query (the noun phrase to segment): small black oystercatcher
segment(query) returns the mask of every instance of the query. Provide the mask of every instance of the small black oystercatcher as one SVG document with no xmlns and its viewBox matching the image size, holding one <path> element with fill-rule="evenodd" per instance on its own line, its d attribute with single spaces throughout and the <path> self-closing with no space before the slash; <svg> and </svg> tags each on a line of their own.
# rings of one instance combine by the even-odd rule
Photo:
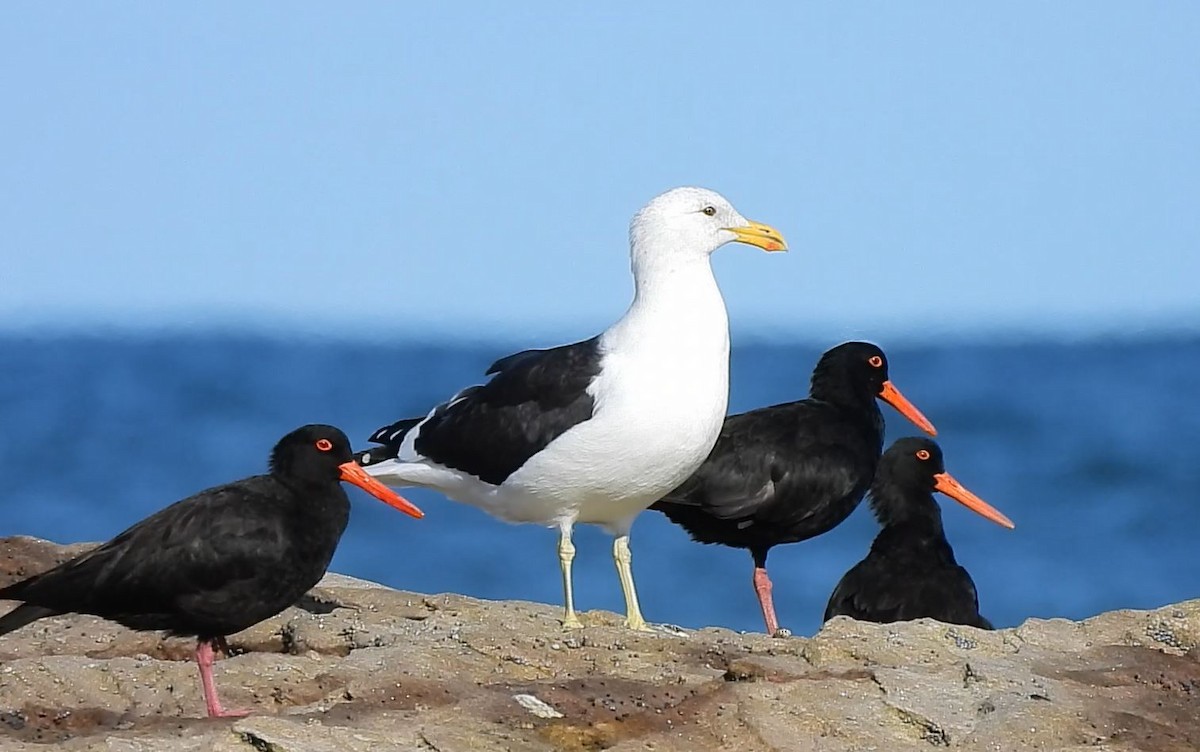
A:
<svg viewBox="0 0 1200 752">
<path fill-rule="evenodd" d="M 869 487 L 882 450 L 884 423 L 876 399 L 885 400 L 921 429 L 935 436 L 934 426 L 890 383 L 886 356 L 878 346 L 865 342 L 846 342 L 825 352 L 814 369 L 808 398 L 727 417 L 712 453 L 692 477 L 652 506 L 686 529 L 695 541 L 749 549 L 755 562 L 753 581 L 769 635 L 787 635 L 777 624 L 766 567 L 767 554 L 774 545 L 801 541 L 826 533 L 852 514 Z"/>
<path fill-rule="evenodd" d="M 391 506 L 420 519 L 423 512 L 369 476 L 353 461 L 349 441 L 340 429 L 326 425 L 305 425 L 282 438 L 271 452 L 270 472 L 203 491 L 157 512 L 97 548 L 41 574 L 0 589 L 0 599 L 25 602 L 0 619 L 0 635 L 41 618 L 71 612 L 93 614 L 138 630 L 165 630 L 174 635 L 195 635 L 198 639 L 196 654 L 209 717 L 243 716 L 247 712 L 226 710 L 220 705 L 212 675 L 214 647 L 224 647 L 224 636 L 247 628 L 284 610 L 316 584 L 325 572 L 349 520 L 349 499 L 339 480 L 355 484 Z"/>
<path fill-rule="evenodd" d="M 937 443 L 920 437 L 899 438 L 883 455 L 870 491 L 870 506 L 883 528 L 876 538 L 867 557 L 848 571 L 837 585 L 826 607 L 825 621 L 842 614 L 864 621 L 886 623 L 928 617 L 944 622 L 992 629 L 991 623 L 979 614 L 977 591 L 969 573 L 957 563 L 943 528 L 940 508 L 933 498 L 933 491 L 939 491 L 986 518 L 1010 530 L 1014 525 L 1008 518 L 966 489 L 945 470 L 942 453 Z"/>
</svg>

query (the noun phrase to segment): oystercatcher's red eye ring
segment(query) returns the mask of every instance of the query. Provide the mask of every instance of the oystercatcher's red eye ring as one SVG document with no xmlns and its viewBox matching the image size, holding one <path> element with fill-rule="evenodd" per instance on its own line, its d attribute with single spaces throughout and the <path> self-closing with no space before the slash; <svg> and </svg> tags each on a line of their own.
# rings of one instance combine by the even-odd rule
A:
<svg viewBox="0 0 1200 752">
<path fill-rule="evenodd" d="M 868 360 L 869 365 L 876 368 L 882 367 L 883 363 L 883 358 L 877 355 L 875 356 L 871 356 Z"/>
<path fill-rule="evenodd" d="M 929 460 L 931 456 L 929 451 L 922 449 L 916 452 L 915 455 L 918 459 L 924 461 Z"/>
<path fill-rule="evenodd" d="M 317 449 L 323 452 L 327 452 L 331 450 L 333 446 L 332 442 L 327 439 L 323 438 L 316 441 L 315 445 Z"/>
</svg>

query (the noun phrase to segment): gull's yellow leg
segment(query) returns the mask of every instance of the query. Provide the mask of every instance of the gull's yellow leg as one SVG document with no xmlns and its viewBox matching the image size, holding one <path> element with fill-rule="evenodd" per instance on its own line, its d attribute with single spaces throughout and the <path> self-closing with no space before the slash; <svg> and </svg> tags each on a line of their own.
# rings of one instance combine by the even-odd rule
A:
<svg viewBox="0 0 1200 752">
<path fill-rule="evenodd" d="M 563 621 L 563 627 L 569 629 L 582 628 L 583 624 L 579 619 L 574 609 L 571 570 L 572 562 L 575 556 L 575 548 L 571 540 L 572 527 L 568 524 L 560 527 L 560 538 L 558 548 L 558 554 L 562 573 L 565 602 L 565 609 Z"/>
<path fill-rule="evenodd" d="M 631 570 L 631 554 L 628 542 L 628 533 L 615 537 L 613 548 L 613 556 L 626 602 L 627 617 L 625 623 L 628 628 L 640 631 L 651 631 L 647 623 L 641 615 Z"/>
</svg>

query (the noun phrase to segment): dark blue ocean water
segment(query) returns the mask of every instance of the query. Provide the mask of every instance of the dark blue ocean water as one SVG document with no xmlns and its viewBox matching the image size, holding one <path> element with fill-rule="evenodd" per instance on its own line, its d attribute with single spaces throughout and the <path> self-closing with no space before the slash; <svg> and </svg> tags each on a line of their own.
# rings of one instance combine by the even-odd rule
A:
<svg viewBox="0 0 1200 752">
<path fill-rule="evenodd" d="M 1005 531 L 945 499 L 944 514 L 949 538 L 978 585 L 983 613 L 1003 627 L 1032 616 L 1077 618 L 1119 607 L 1147 608 L 1200 595 L 1200 413 L 1200 338 L 1174 337 L 1143 341 L 888 347 L 893 381 L 937 424 L 950 473 L 1017 522 L 1016 531 Z M 212 485 L 263 471 L 270 446 L 285 432 L 308 421 L 341 426 L 359 446 L 378 425 L 419 413 L 463 385 L 475 382 L 494 358 L 537 342 L 477 346 L 348 343 L 312 338 L 279 339 L 225 335 L 23 336 L 0 335 L 0 472 L 4 485 L 0 534 L 30 534 L 60 541 L 103 540 L 167 503 Z M 334 564 L 336 570 L 406 589 L 561 603 L 554 534 L 546 529 L 502 523 L 426 490 L 407 494 L 428 513 L 419 523 L 352 489 L 355 510 Z M 713 625 L 761 631 L 747 552 L 695 544 L 658 514 L 647 512 L 635 524 L 632 540 L 635 574 L 647 619 L 694 627 Z M 813 541 L 774 549 L 770 560 L 780 621 L 801 635 L 816 631 L 827 597 L 842 573 L 864 556 L 877 529 L 864 504 L 841 528 Z M 818 345 L 745 345 L 734 349 L 731 408 L 738 411 L 804 396 Z M 580 608 L 623 609 L 607 536 L 583 525 L 577 530 L 576 595 Z M 885 406 L 889 440 L 917 430 Z"/>
</svg>

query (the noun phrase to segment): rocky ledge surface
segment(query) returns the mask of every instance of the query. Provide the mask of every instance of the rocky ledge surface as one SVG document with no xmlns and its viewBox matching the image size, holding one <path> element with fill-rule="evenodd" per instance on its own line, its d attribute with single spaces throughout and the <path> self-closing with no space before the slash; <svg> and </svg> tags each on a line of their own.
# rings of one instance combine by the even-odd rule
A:
<svg viewBox="0 0 1200 752">
<path fill-rule="evenodd" d="M 876 626 L 839 617 L 811 638 L 776 639 L 717 628 L 630 633 L 611 612 L 587 612 L 584 630 L 563 632 L 553 606 L 404 592 L 332 574 L 301 605 L 229 639 L 234 656 L 218 662 L 215 673 L 227 706 L 254 709 L 247 719 L 207 720 L 189 640 L 135 632 L 87 615 L 47 619 L 0 638 L 0 750 L 158 750 L 299 751 L 412 750 L 459 752 L 469 750 L 835 751 L 960 749 L 979 750 L 1200 750 L 1200 599 L 1149 611 L 1115 611 L 1080 622 L 1031 619 L 1018 628 L 989 632 L 928 621 Z M 0 539 L 0 585 L 43 569 L 83 549 L 26 538 Z"/>
</svg>

